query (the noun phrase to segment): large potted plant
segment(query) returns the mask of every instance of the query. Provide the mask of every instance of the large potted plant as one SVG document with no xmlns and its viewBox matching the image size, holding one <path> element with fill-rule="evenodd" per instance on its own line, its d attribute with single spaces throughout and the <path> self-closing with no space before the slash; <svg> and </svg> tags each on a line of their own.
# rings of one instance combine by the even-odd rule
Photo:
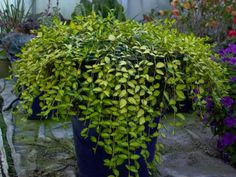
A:
<svg viewBox="0 0 236 177">
<path fill-rule="evenodd" d="M 145 177 L 150 176 L 150 171 L 154 158 L 159 159 L 159 145 L 156 141 L 158 134 L 158 127 L 159 119 L 165 116 L 165 111 L 170 108 L 174 113 L 172 124 L 176 124 L 179 119 L 184 119 L 183 115 L 179 113 L 176 104 L 186 98 L 184 92 L 188 92 L 190 97 L 194 97 L 196 88 L 198 92 L 197 97 L 200 101 L 206 92 L 213 95 L 217 102 L 218 95 L 223 93 L 224 89 L 223 77 L 223 69 L 210 59 L 212 55 L 210 46 L 205 44 L 205 40 L 197 38 L 192 35 L 181 34 L 172 28 L 172 23 L 167 22 L 163 24 L 159 22 L 142 24 L 134 21 L 117 21 L 113 15 L 102 18 L 93 14 L 86 17 L 77 16 L 68 26 L 58 21 L 53 27 L 41 27 L 36 38 L 32 39 L 23 49 L 19 60 L 14 63 L 14 75 L 17 79 L 16 88 L 21 97 L 21 105 L 29 114 L 33 113 L 31 108 L 35 97 L 39 97 L 42 116 L 46 116 L 55 109 L 57 118 L 61 119 L 72 118 L 79 171 L 79 177 L 132 176 L 138 176 Z M 211 90 L 205 90 L 211 86 Z"/>
</svg>

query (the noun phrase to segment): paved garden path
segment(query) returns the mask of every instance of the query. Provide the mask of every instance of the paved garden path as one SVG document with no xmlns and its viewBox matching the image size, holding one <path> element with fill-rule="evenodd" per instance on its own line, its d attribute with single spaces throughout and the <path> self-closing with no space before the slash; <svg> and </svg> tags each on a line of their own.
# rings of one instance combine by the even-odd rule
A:
<svg viewBox="0 0 236 177">
<path fill-rule="evenodd" d="M 173 127 L 168 127 L 164 129 L 160 131 L 166 134 L 166 138 L 160 138 L 158 141 L 164 143 L 165 147 L 163 154 L 163 159 L 162 164 L 157 166 L 162 176 L 163 177 L 236 177 L 236 170 L 229 165 L 225 163 L 220 159 L 220 155 L 216 148 L 217 143 L 216 139 L 218 139 L 212 135 L 211 131 L 203 126 L 199 120 L 192 115 L 186 115 L 186 124 L 182 127 L 177 128 L 173 129 Z M 175 131 L 175 134 L 172 134 L 173 130 Z"/>
<path fill-rule="evenodd" d="M 4 100 L 2 113 L 8 129 L 6 133 L 7 141 L 11 149 L 11 155 L 13 158 L 14 166 L 18 177 L 75 177 L 76 165 L 75 159 L 71 126 L 71 122 L 56 122 L 51 120 L 41 121 L 32 121 L 26 119 L 24 114 L 18 111 L 19 112 L 12 113 L 13 108 L 17 105 L 17 100 L 12 91 L 12 82 L 8 81 L 0 80 L 0 93 Z M 162 142 L 165 146 L 162 164 L 157 166 L 162 177 L 236 177 L 236 170 L 229 165 L 225 164 L 219 157 L 220 156 L 216 149 L 216 139 L 212 137 L 212 135 L 209 129 L 205 129 L 199 121 L 191 115 L 187 115 L 187 122 L 184 127 L 174 129 L 176 134 L 172 135 L 173 128 L 168 126 L 159 131 L 168 135 L 167 138 L 159 138 L 159 142 Z M 168 120 L 164 120 L 164 126 Z"/>
</svg>

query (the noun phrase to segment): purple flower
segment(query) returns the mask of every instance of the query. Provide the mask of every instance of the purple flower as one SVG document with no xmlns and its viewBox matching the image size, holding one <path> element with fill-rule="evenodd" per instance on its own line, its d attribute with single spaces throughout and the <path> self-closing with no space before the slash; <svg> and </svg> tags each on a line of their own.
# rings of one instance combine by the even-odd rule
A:
<svg viewBox="0 0 236 177">
<path fill-rule="evenodd" d="M 235 143 L 236 141 L 236 135 L 235 135 L 231 133 L 228 132 L 226 133 L 221 137 L 219 138 L 217 147 L 221 150 L 222 150 L 226 147 Z"/>
<path fill-rule="evenodd" d="M 228 96 L 226 96 L 221 99 L 221 104 L 227 108 L 230 108 L 234 102 L 234 100 L 230 97 Z"/>
<path fill-rule="evenodd" d="M 195 94 L 199 94 L 199 89 L 198 88 L 194 88 L 193 91 Z"/>
<path fill-rule="evenodd" d="M 233 117 L 229 116 L 225 118 L 223 122 L 224 122 L 224 123 L 227 127 L 231 128 L 235 126 L 236 126 L 236 117 Z"/>
<path fill-rule="evenodd" d="M 231 78 L 230 79 L 231 82 L 236 82 L 236 77 L 233 77 Z"/>
<path fill-rule="evenodd" d="M 230 58 L 222 58 L 222 61 L 227 62 L 231 61 L 230 60 Z"/>
<path fill-rule="evenodd" d="M 206 108 L 208 112 L 211 112 L 214 106 L 214 103 L 211 97 L 209 96 L 205 98 L 205 100 L 207 103 L 206 104 Z"/>
<path fill-rule="evenodd" d="M 236 62 L 236 57 L 231 58 L 229 60 L 229 64 L 234 65 Z"/>
<path fill-rule="evenodd" d="M 236 45 L 234 44 L 229 44 L 227 48 L 221 50 L 219 53 L 221 56 L 222 57 L 223 57 L 228 54 L 236 54 Z"/>
<path fill-rule="evenodd" d="M 236 57 L 231 57 L 233 58 L 222 58 L 223 61 L 229 63 L 230 65 L 234 65 L 236 62 Z"/>
</svg>

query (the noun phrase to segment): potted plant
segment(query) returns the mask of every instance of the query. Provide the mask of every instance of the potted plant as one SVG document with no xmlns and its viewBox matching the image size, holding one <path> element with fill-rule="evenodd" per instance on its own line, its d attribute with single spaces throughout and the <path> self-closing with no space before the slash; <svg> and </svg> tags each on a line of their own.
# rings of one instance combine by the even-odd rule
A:
<svg viewBox="0 0 236 177">
<path fill-rule="evenodd" d="M 9 76 L 10 72 L 10 67 L 11 65 L 9 60 L 8 59 L 6 52 L 1 48 L 0 49 L 0 78 L 4 78 L 8 76 Z"/>
<path fill-rule="evenodd" d="M 164 24 L 160 22 L 141 24 L 131 20 L 122 22 L 115 19 L 114 15 L 108 15 L 105 19 L 93 14 L 86 17 L 78 16 L 68 25 L 58 22 L 52 27 L 43 26 L 39 29 L 37 37 L 33 39 L 22 49 L 22 53 L 18 57 L 22 58 L 14 63 L 14 76 L 17 77 L 16 90 L 21 95 L 21 105 L 29 114 L 33 113 L 31 107 L 35 97 L 39 96 L 41 111 L 40 115 L 47 116 L 51 111 L 56 110 L 56 117 L 60 119 L 71 118 L 73 124 L 76 150 L 80 177 L 123 176 L 136 176 L 145 177 L 150 176 L 150 170 L 154 159 L 158 160 L 160 155 L 160 146 L 157 142 L 159 120 L 164 117 L 166 109 L 172 109 L 174 113 L 172 124 L 177 124 L 178 120 L 184 119 L 184 115 L 179 113 L 176 104 L 185 99 L 184 91 L 188 92 L 191 99 L 195 96 L 194 89 L 198 89 L 200 94 L 196 95 L 199 100 L 207 93 L 206 88 L 213 88 L 208 91 L 217 101 L 218 95 L 224 93 L 223 69 L 210 59 L 212 54 L 210 45 L 205 44 L 205 39 L 201 39 L 191 35 L 180 34 L 172 27 L 172 23 L 167 21 Z"/>
</svg>

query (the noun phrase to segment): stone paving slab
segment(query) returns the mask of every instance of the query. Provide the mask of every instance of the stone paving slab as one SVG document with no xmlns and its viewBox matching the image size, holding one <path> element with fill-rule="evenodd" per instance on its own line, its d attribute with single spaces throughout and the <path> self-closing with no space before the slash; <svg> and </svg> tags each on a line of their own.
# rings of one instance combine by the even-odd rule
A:
<svg viewBox="0 0 236 177">
<path fill-rule="evenodd" d="M 162 158 L 162 164 L 157 166 L 157 170 L 158 169 L 162 177 L 236 177 L 236 169 L 229 165 L 223 162 L 220 158 L 220 153 L 216 150 L 217 141 L 217 137 L 213 136 L 209 128 L 205 128 L 201 122 L 193 115 L 186 115 L 187 121 L 184 127 L 175 128 L 175 134 L 172 134 L 173 130 L 173 127 L 167 127 L 166 129 L 162 129 L 161 132 L 166 134 L 166 138 L 159 138 L 159 142 L 163 143 L 165 147 Z"/>
<path fill-rule="evenodd" d="M 76 162 L 74 149 L 73 142 L 72 131 L 70 122 L 60 122 L 56 123 L 50 120 L 38 121 L 26 120 L 25 115 L 17 112 L 14 116 L 15 133 L 13 138 L 14 146 L 16 152 L 21 155 L 19 166 L 19 168 L 17 169 L 19 177 L 34 177 L 38 176 L 45 177 L 75 177 L 76 166 Z"/>
</svg>

